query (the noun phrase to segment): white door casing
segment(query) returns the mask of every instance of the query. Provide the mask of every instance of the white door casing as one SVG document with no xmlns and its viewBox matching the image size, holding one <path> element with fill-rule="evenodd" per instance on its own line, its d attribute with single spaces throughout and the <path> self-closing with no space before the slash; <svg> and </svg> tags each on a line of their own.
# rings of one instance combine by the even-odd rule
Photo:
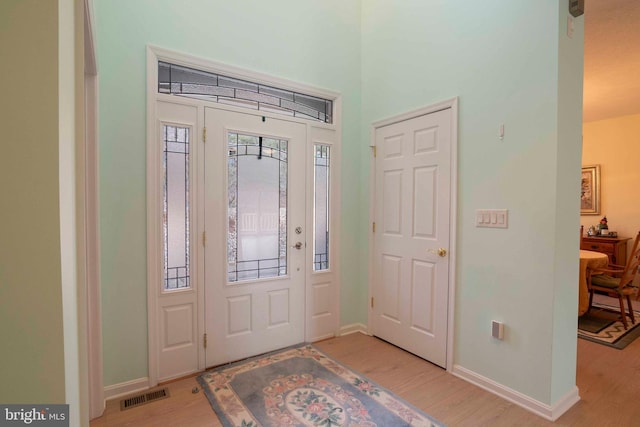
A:
<svg viewBox="0 0 640 427">
<path fill-rule="evenodd" d="M 373 237 L 372 329 L 374 334 L 440 366 L 447 366 L 449 309 L 450 241 L 452 138 L 452 108 L 442 110 L 377 127 L 375 131 L 375 192 L 374 219 L 376 227 Z"/>
<path fill-rule="evenodd" d="M 205 229 L 207 236 L 205 255 L 205 325 L 208 345 L 206 351 L 206 366 L 213 366 L 300 343 L 304 341 L 306 242 L 307 233 L 305 216 L 306 192 L 305 178 L 306 128 L 303 124 L 246 113 L 233 112 L 210 108 L 205 108 L 205 121 L 208 140 L 205 149 Z M 287 275 L 232 282 L 227 281 L 227 234 L 228 230 L 227 211 L 229 205 L 227 169 L 228 139 L 229 133 L 260 136 L 288 141 L 287 165 L 288 175 L 286 216 L 287 220 Z M 238 231 L 243 227 L 268 227 L 270 222 L 268 218 L 261 216 L 257 218 L 238 218 Z M 238 168 L 238 176 L 248 173 Z M 298 250 L 294 247 L 298 241 L 301 245 Z"/>
<path fill-rule="evenodd" d="M 305 129 L 302 141 L 305 158 L 294 166 L 300 170 L 301 179 L 294 184 L 304 186 L 306 172 L 306 192 L 301 199 L 307 213 L 300 222 L 305 234 L 306 251 L 300 251 L 302 302 L 294 309 L 302 312 L 302 339 L 295 332 L 296 342 L 317 340 L 333 336 L 338 332 L 339 318 L 339 275 L 340 185 L 341 99 L 340 94 L 161 48 L 149 46 L 147 52 L 147 288 L 148 304 L 149 376 L 144 383 L 154 387 L 159 381 L 176 378 L 212 365 L 207 354 L 221 346 L 211 334 L 205 340 L 205 332 L 212 329 L 205 326 L 205 315 L 208 322 L 215 311 L 204 306 L 212 303 L 212 293 L 205 286 L 205 270 L 212 275 L 212 268 L 218 268 L 220 278 L 225 279 L 226 255 L 226 201 L 216 204 L 214 211 L 210 205 L 205 216 L 204 172 L 205 152 L 213 148 L 212 129 L 205 128 L 205 110 L 216 110 L 239 116 L 257 114 L 253 111 L 239 107 L 215 103 L 207 100 L 158 93 L 158 61 L 173 63 L 249 81 L 259 82 L 288 90 L 332 100 L 334 123 L 325 123 L 263 111 L 257 113 L 269 123 L 273 120 L 296 125 Z M 192 290 L 162 292 L 163 265 L 162 242 L 162 151 L 159 147 L 159 135 L 162 123 L 189 127 L 192 131 L 191 159 L 192 175 L 191 203 L 191 234 Z M 313 237 L 313 149 L 315 143 L 331 146 L 329 269 L 314 272 L 312 247 Z M 205 263 L 205 252 L 217 244 L 219 260 Z M 217 183 L 222 192 L 226 191 L 226 169 L 217 172 L 224 180 Z M 206 248 L 202 240 L 206 220 L 209 225 Z M 225 237 L 220 239 L 214 238 L 215 232 L 221 230 Z M 272 304 L 284 301 L 273 293 Z M 226 153 L 218 164 L 226 168 Z M 117 389 L 132 391 L 127 383 Z M 295 266 L 290 247 L 290 268 Z M 239 356 L 228 355 L 223 356 L 228 360 Z M 294 223 L 290 223 L 289 234 L 290 238 Z M 209 135 L 204 143 L 205 131 Z M 169 316 L 173 322 L 166 323 Z"/>
</svg>

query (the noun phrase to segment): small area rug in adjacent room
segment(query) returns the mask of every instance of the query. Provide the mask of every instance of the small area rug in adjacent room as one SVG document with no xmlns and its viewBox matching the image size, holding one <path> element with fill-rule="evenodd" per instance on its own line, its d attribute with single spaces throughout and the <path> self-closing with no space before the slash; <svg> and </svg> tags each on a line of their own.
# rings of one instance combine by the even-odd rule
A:
<svg viewBox="0 0 640 427">
<path fill-rule="evenodd" d="M 444 425 L 361 375 L 357 374 L 328 357 L 311 345 L 301 345 L 294 347 L 219 367 L 201 374 L 198 378 L 212 406 L 224 426 L 254 427 L 261 426 L 364 426 L 368 427 L 413 426 L 440 427 Z"/>
<path fill-rule="evenodd" d="M 626 331 L 620 319 L 620 314 L 617 299 L 609 299 L 612 301 L 600 302 L 594 302 L 593 306 L 589 312 L 578 318 L 578 337 L 584 339 L 618 349 L 623 349 L 640 335 L 640 312 L 634 310 L 635 322 L 631 324 L 631 320 L 627 317 L 629 327 Z"/>
</svg>

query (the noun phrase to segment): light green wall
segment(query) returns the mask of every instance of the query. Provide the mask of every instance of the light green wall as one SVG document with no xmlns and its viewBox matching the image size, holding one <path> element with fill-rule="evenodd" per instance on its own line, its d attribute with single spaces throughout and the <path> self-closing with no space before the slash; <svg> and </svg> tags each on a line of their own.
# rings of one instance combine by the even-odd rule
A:
<svg viewBox="0 0 640 427">
<path fill-rule="evenodd" d="M 578 228 L 577 179 L 567 176 L 576 172 L 579 159 L 580 100 L 574 90 L 559 91 L 559 72 L 564 79 L 569 71 L 577 71 L 576 80 L 581 82 L 581 25 L 576 26 L 577 39 L 570 45 L 561 40 L 565 37 L 559 24 L 566 21 L 567 2 L 551 0 L 528 2 L 492 0 L 480 2 L 407 0 L 402 2 L 371 0 L 363 2 L 362 41 L 362 121 L 363 145 L 367 144 L 368 125 L 375 120 L 458 96 L 459 110 L 457 255 L 455 317 L 455 364 L 549 405 L 575 387 L 575 318 L 577 314 L 577 242 L 571 233 Z M 475 228 L 475 209 L 504 208 L 510 210 L 508 230 Z M 491 320 L 499 320 L 506 324 L 505 341 L 491 338 Z M 505 140 L 497 138 L 498 125 L 505 124 Z M 559 119 L 572 121 L 560 126 Z"/>
<path fill-rule="evenodd" d="M 95 5 L 100 91 L 100 179 L 104 372 L 105 386 L 147 376 L 145 152 L 146 46 L 150 44 L 341 92 L 343 96 L 343 154 L 342 224 L 341 249 L 344 256 L 342 276 L 342 324 L 366 321 L 366 286 L 364 274 L 367 266 L 355 262 L 363 251 L 362 240 L 356 231 L 362 217 L 359 182 L 361 157 L 359 117 L 360 109 L 360 1 L 317 1 L 283 0 L 271 1 L 187 0 L 178 2 L 171 0 L 95 0 Z"/>
<path fill-rule="evenodd" d="M 582 114 L 584 39 L 584 18 L 574 19 L 575 32 L 572 38 L 567 37 L 567 5 L 562 0 L 559 5 L 558 95 L 557 121 L 558 125 L 558 139 L 556 173 L 557 177 L 555 243 L 555 267 L 553 311 L 552 372 L 551 403 L 560 400 L 567 391 L 567 387 L 576 382 L 577 343 L 575 339 L 577 324 L 577 314 L 573 309 L 576 305 L 578 289 L 575 285 L 578 276 L 579 240 L 576 234 L 580 224 L 580 207 L 579 192 L 581 176 L 582 142 Z"/>
<path fill-rule="evenodd" d="M 145 47 L 148 43 L 342 92 L 344 96 L 342 222 L 342 324 L 367 321 L 367 270 L 368 200 L 368 151 L 370 122 L 459 95 L 458 209 L 454 363 L 546 404 L 552 404 L 575 387 L 575 319 L 577 312 L 577 248 L 573 231 L 578 225 L 577 203 L 579 150 L 582 18 L 577 18 L 576 37 L 570 41 L 565 36 L 567 1 L 512 2 L 496 0 L 479 2 L 407 0 L 400 2 L 378 0 L 356 1 L 203 1 L 123 1 L 95 0 L 100 77 L 101 211 L 105 384 L 110 385 L 146 376 L 145 189 Z M 474 228 L 475 210 L 483 208 L 509 208 L 509 230 L 497 230 Z M 490 337 L 490 321 L 495 319 L 506 323 L 506 340 L 499 342 Z M 496 130 L 504 122 L 506 137 L 499 141 Z"/>
<path fill-rule="evenodd" d="M 0 112 L 2 119 L 2 154 L 0 158 L 0 197 L 3 201 L 0 216 L 0 336 L 2 343 L 0 354 L 0 403 L 65 403 L 65 378 L 61 268 L 58 162 L 59 155 L 58 88 L 58 1 L 4 0 L 0 3 L 0 56 L 3 60 L 0 69 L 0 81 L 4 82 Z"/>
</svg>

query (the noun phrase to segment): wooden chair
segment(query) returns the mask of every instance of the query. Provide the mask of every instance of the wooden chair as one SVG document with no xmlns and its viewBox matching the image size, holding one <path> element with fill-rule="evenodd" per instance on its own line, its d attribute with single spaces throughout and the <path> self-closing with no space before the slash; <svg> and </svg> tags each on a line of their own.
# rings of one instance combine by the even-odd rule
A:
<svg viewBox="0 0 640 427">
<path fill-rule="evenodd" d="M 628 324 L 625 311 L 623 297 L 626 297 L 628 308 L 628 315 L 632 322 L 635 323 L 635 319 L 630 297 L 638 292 L 638 281 L 640 277 L 638 273 L 638 269 L 640 265 L 640 232 L 638 232 L 628 261 L 625 266 L 609 264 L 607 268 L 598 268 L 590 272 L 588 279 L 589 290 L 590 294 L 589 301 L 589 309 L 591 308 L 594 290 L 604 292 L 619 299 L 620 311 L 623 324 L 626 330 L 628 328 Z"/>
</svg>

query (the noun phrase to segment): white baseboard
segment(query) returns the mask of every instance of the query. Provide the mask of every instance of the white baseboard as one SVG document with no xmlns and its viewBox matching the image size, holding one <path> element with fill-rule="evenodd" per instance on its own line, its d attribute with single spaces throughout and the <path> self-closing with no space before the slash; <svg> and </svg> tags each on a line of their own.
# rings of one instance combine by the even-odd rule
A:
<svg viewBox="0 0 640 427">
<path fill-rule="evenodd" d="M 561 416 L 580 400 L 579 391 L 578 387 L 576 386 L 551 407 L 552 414 L 551 419 L 553 421 L 557 420 Z"/>
<path fill-rule="evenodd" d="M 557 402 L 553 405 L 547 405 L 519 392 L 512 389 L 458 365 L 454 365 L 452 374 L 490 392 L 503 398 L 539 416 L 551 421 L 555 421 L 571 407 L 580 400 L 577 386 Z"/>
<path fill-rule="evenodd" d="M 149 378 L 147 377 L 137 379 L 125 382 L 104 387 L 104 394 L 105 400 L 109 400 L 131 394 L 141 391 L 149 389 Z"/>
<path fill-rule="evenodd" d="M 340 327 L 339 331 L 338 336 L 342 336 L 351 334 L 356 333 L 362 333 L 366 335 L 369 335 L 367 326 L 361 323 L 354 323 L 352 324 L 351 324 Z"/>
<path fill-rule="evenodd" d="M 311 339 L 307 341 L 313 343 L 320 341 L 332 338 L 336 336 L 335 333 L 329 333 L 327 334 L 321 335 L 311 338 Z"/>
</svg>

